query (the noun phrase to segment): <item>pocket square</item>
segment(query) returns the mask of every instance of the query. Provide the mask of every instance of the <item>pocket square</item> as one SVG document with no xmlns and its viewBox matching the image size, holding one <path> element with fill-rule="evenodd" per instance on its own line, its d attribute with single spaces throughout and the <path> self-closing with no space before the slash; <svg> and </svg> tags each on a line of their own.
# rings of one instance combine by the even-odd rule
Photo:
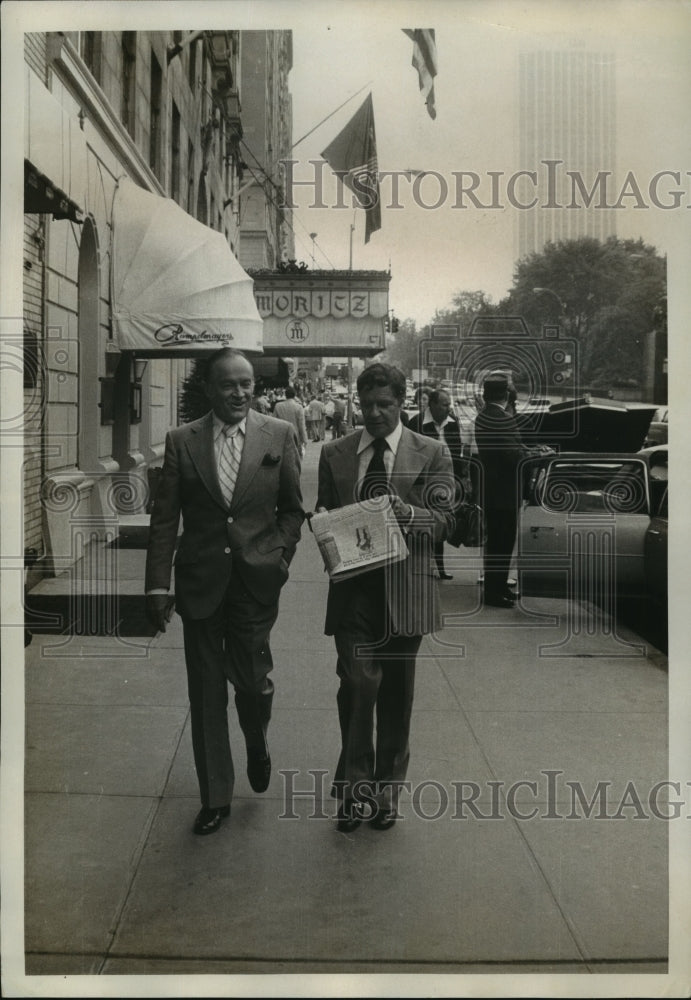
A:
<svg viewBox="0 0 691 1000">
<path fill-rule="evenodd" d="M 281 456 L 279 455 L 273 455 L 269 453 L 266 453 L 263 458 L 261 464 L 264 466 L 272 466 L 277 464 L 280 462 Z"/>
</svg>

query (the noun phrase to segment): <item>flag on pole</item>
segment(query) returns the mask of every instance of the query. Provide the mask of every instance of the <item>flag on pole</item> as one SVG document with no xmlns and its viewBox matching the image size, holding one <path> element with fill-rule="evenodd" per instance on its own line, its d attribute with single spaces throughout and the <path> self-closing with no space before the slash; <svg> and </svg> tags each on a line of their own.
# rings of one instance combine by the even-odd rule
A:
<svg viewBox="0 0 691 1000">
<path fill-rule="evenodd" d="M 429 115 L 432 119 L 436 118 L 434 86 L 434 78 L 437 74 L 437 56 L 434 29 L 402 29 L 406 35 L 412 39 L 414 44 L 413 51 L 412 64 L 418 72 L 420 90 L 423 94 Z"/>
<path fill-rule="evenodd" d="M 365 244 L 369 241 L 371 233 L 381 228 L 381 221 L 378 167 L 372 97 L 370 93 L 353 117 L 339 134 L 321 154 L 341 180 L 353 193 L 366 214 L 365 231 Z"/>
</svg>

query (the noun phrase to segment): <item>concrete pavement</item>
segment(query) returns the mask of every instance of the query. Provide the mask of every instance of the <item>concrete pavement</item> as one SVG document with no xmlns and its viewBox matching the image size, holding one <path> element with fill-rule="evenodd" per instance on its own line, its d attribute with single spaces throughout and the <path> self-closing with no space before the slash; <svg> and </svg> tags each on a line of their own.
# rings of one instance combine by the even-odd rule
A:
<svg viewBox="0 0 691 1000">
<path fill-rule="evenodd" d="M 668 969 L 668 822 L 637 809 L 665 811 L 663 793 L 650 804 L 650 791 L 667 778 L 667 660 L 624 629 L 614 635 L 590 608 L 568 609 L 564 600 L 527 597 L 515 610 L 482 609 L 477 585 L 480 551 L 447 549 L 443 631 L 422 643 L 411 740 L 410 791 L 402 797 L 402 819 L 386 833 L 363 826 L 351 835 L 337 834 L 328 790 L 339 747 L 333 641 L 322 633 L 327 584 L 314 542 L 305 526 L 272 639 L 276 693 L 269 736 L 274 768 L 268 792 L 254 795 L 245 776 L 245 753 L 233 708 L 229 713 L 237 779 L 231 819 L 212 837 L 195 837 L 190 829 L 199 804 L 192 757 L 180 619 L 160 638 L 36 635 L 26 651 L 25 859 L 26 986 L 34 991 L 70 983 L 107 995 L 138 995 L 142 983 L 156 995 L 259 995 L 341 993 L 400 995 L 394 974 L 426 974 L 406 981 L 405 994 L 427 996 L 426 975 L 442 975 L 440 991 L 459 996 L 490 988 L 490 974 L 503 973 L 503 994 L 510 995 L 515 976 L 544 992 L 545 975 L 602 974 L 605 992 L 613 974 L 644 977 L 650 992 Z M 110 578 L 130 600 L 142 591 L 143 549 L 115 548 L 90 561 L 94 593 Z M 303 474 L 306 507 L 313 509 L 319 444 L 309 444 Z M 367 977 L 324 981 L 324 975 Z"/>
</svg>

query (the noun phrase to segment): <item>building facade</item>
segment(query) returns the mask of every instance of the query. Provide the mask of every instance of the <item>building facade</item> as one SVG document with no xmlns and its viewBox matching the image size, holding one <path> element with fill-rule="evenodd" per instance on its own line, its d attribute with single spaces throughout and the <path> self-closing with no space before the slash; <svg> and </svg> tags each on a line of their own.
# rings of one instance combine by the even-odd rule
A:
<svg viewBox="0 0 691 1000">
<path fill-rule="evenodd" d="M 24 545 L 43 572 L 58 572 L 79 559 L 88 543 L 117 533 L 121 517 L 146 510 L 150 468 L 161 464 L 166 430 L 177 423 L 178 388 L 191 363 L 184 357 L 151 357 L 144 362 L 120 348 L 114 333 L 111 292 L 114 199 L 124 177 L 152 195 L 171 200 L 202 225 L 221 233 L 235 257 L 240 252 L 241 189 L 247 178 L 242 105 L 243 32 L 229 31 L 32 33 L 25 35 L 25 91 L 26 97 L 24 255 L 24 376 L 25 394 Z M 289 32 L 266 32 L 264 74 L 272 73 L 274 91 L 287 86 L 286 52 L 290 52 Z M 283 237 L 279 226 L 265 230 L 265 255 L 280 255 Z M 290 137 L 289 120 L 266 130 Z M 251 65 L 245 65 L 245 82 L 250 94 L 255 86 Z M 289 118 L 290 101 L 282 99 L 283 114 Z M 262 167 L 269 175 L 275 168 L 264 160 Z"/>
<path fill-rule="evenodd" d="M 243 149 L 246 169 L 238 200 L 238 220 L 240 235 L 238 257 L 243 267 L 275 269 L 281 261 L 294 259 L 295 245 L 291 209 L 283 207 L 284 195 L 281 162 L 290 157 L 292 145 L 292 102 L 288 84 L 288 75 L 292 67 L 292 34 L 288 31 L 244 31 L 242 35 L 241 76 L 242 83 Z"/>
<path fill-rule="evenodd" d="M 614 212 L 598 208 L 598 196 L 588 197 L 601 171 L 614 172 L 616 163 L 616 93 L 615 60 L 612 54 L 580 50 L 544 51 L 519 54 L 518 152 L 520 169 L 535 173 L 539 186 L 539 203 L 534 207 L 516 212 L 516 254 L 520 258 L 543 249 L 545 243 L 590 236 L 603 240 L 614 233 Z M 531 197 L 520 197 L 524 204 L 529 204 L 535 194 L 534 188 L 526 188 Z M 585 196 L 579 184 L 579 178 L 585 187 Z"/>
</svg>

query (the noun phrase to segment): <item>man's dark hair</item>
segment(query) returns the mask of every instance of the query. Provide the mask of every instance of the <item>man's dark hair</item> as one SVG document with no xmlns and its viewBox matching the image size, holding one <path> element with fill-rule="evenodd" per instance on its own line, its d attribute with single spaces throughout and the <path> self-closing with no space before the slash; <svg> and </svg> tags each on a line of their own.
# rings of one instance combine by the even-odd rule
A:
<svg viewBox="0 0 691 1000">
<path fill-rule="evenodd" d="M 495 376 L 491 375 L 484 380 L 483 387 L 483 397 L 486 402 L 499 402 L 505 400 L 508 396 L 509 387 L 507 378 L 499 375 Z"/>
<path fill-rule="evenodd" d="M 296 396 L 296 392 L 294 388 L 289 385 L 285 390 L 285 395 L 286 399 L 291 399 Z"/>
<path fill-rule="evenodd" d="M 406 393 L 406 380 L 402 371 L 395 367 L 384 363 L 375 363 L 365 368 L 358 378 L 356 385 L 358 393 L 380 387 L 390 387 L 397 401 L 403 403 Z"/>
<path fill-rule="evenodd" d="M 429 405 L 436 405 L 440 400 L 440 396 L 444 395 L 451 399 L 450 393 L 449 393 L 444 389 L 434 389 L 429 393 L 428 400 Z"/>
<path fill-rule="evenodd" d="M 240 358 L 245 360 L 251 365 L 251 363 L 243 352 L 234 348 L 227 347 L 223 347 L 212 353 L 206 360 L 204 370 L 204 381 L 208 383 L 211 377 L 213 367 L 218 361 L 236 358 Z"/>
</svg>

